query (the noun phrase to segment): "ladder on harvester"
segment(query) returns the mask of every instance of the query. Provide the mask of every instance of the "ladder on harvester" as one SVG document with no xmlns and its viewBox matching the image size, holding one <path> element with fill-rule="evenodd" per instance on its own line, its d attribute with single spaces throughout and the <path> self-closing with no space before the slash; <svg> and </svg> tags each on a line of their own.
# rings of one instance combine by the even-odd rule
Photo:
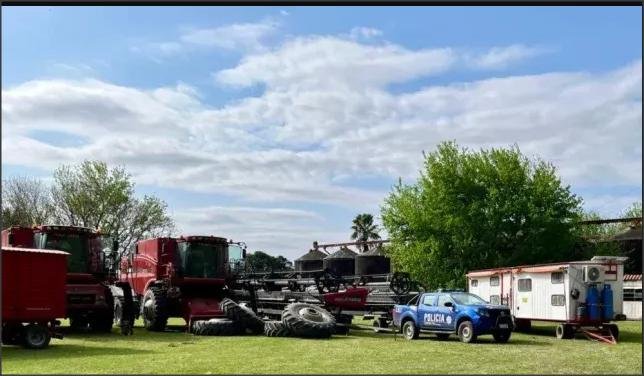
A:
<svg viewBox="0 0 644 376">
<path fill-rule="evenodd" d="M 613 345 L 615 345 L 617 342 L 615 338 L 610 330 L 605 328 L 596 328 L 594 329 L 581 329 L 582 333 L 590 340 L 597 341 Z"/>
</svg>

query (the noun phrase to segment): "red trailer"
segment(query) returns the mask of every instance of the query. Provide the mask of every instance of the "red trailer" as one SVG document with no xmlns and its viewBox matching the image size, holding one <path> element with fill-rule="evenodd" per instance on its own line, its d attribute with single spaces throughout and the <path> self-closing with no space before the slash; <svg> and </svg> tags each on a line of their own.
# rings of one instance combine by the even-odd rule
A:
<svg viewBox="0 0 644 376">
<path fill-rule="evenodd" d="M 2 247 L 2 261 L 1 265 L 2 279 L 2 344 L 21 344 L 29 348 L 39 349 L 47 347 L 51 338 L 63 338 L 55 331 L 60 322 L 56 319 L 66 317 L 66 285 L 67 259 L 68 253 L 54 250 L 43 250 L 24 248 Z"/>
</svg>

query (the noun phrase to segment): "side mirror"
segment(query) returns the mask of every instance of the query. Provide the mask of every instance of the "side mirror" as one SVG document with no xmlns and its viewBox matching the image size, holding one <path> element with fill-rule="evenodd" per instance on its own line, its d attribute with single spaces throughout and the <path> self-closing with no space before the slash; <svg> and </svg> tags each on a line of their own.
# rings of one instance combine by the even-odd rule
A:
<svg viewBox="0 0 644 376">
<path fill-rule="evenodd" d="M 245 259 L 247 255 L 247 252 L 245 248 L 242 250 L 242 259 Z"/>
<path fill-rule="evenodd" d="M 451 308 L 453 307 L 453 303 L 449 301 L 445 302 L 444 305 L 445 307 L 449 307 Z"/>
</svg>

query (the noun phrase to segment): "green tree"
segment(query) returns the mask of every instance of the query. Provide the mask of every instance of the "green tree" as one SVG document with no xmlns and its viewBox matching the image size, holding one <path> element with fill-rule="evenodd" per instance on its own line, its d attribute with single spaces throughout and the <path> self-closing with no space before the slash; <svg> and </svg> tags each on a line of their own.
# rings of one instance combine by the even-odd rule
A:
<svg viewBox="0 0 644 376">
<path fill-rule="evenodd" d="M 351 228 L 353 231 L 351 235 L 351 239 L 359 241 L 365 241 L 381 239 L 380 238 L 378 226 L 374 222 L 374 217 L 370 214 L 364 213 L 362 214 L 358 214 L 354 219 Z M 368 245 L 363 245 L 363 249 L 365 252 L 368 251 Z"/>
<path fill-rule="evenodd" d="M 71 166 L 63 165 L 54 172 L 54 180 L 52 188 L 52 197 L 55 208 L 54 217 L 58 223 L 64 225 L 83 226 L 98 229 L 119 241 L 121 254 L 133 244 L 144 238 L 170 234 L 174 229 L 174 222 L 167 214 L 167 204 L 155 196 L 134 197 L 134 185 L 129 174 L 121 167 L 109 168 L 106 163 L 98 161 L 85 161 L 78 165 Z"/>
<path fill-rule="evenodd" d="M 533 161 L 524 156 L 517 147 L 474 151 L 459 148 L 454 142 L 444 142 L 433 152 L 425 156 L 424 167 L 416 183 L 409 185 L 398 182 L 381 207 L 382 221 L 391 238 L 390 252 L 395 266 L 410 273 L 415 279 L 430 286 L 462 287 L 465 281 L 464 274 L 473 269 L 564 260 L 570 257 L 576 239 L 573 227 L 581 215 L 581 200 L 570 192 L 569 186 L 564 186 L 558 177 L 554 166 L 539 160 Z"/>
<path fill-rule="evenodd" d="M 292 263 L 283 256 L 272 256 L 264 252 L 260 251 L 256 251 L 247 255 L 246 260 L 246 264 L 250 270 L 257 272 L 283 271 L 292 269 Z"/>
<path fill-rule="evenodd" d="M 2 228 L 6 228 L 14 225 L 21 226 L 31 226 L 49 221 L 52 217 L 54 208 L 50 196 L 48 187 L 40 180 L 35 178 L 21 177 L 13 177 L 3 181 L 2 188 Z"/>
</svg>

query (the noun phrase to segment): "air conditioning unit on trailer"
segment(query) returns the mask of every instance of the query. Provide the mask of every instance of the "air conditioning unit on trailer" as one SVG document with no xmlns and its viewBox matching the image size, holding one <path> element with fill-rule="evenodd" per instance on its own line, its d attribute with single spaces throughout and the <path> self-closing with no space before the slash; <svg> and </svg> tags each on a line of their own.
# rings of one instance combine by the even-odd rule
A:
<svg viewBox="0 0 644 376">
<path fill-rule="evenodd" d="M 583 267 L 583 276 L 584 282 L 589 283 L 595 283 L 602 282 L 604 278 L 603 268 L 599 266 L 587 265 Z"/>
</svg>

